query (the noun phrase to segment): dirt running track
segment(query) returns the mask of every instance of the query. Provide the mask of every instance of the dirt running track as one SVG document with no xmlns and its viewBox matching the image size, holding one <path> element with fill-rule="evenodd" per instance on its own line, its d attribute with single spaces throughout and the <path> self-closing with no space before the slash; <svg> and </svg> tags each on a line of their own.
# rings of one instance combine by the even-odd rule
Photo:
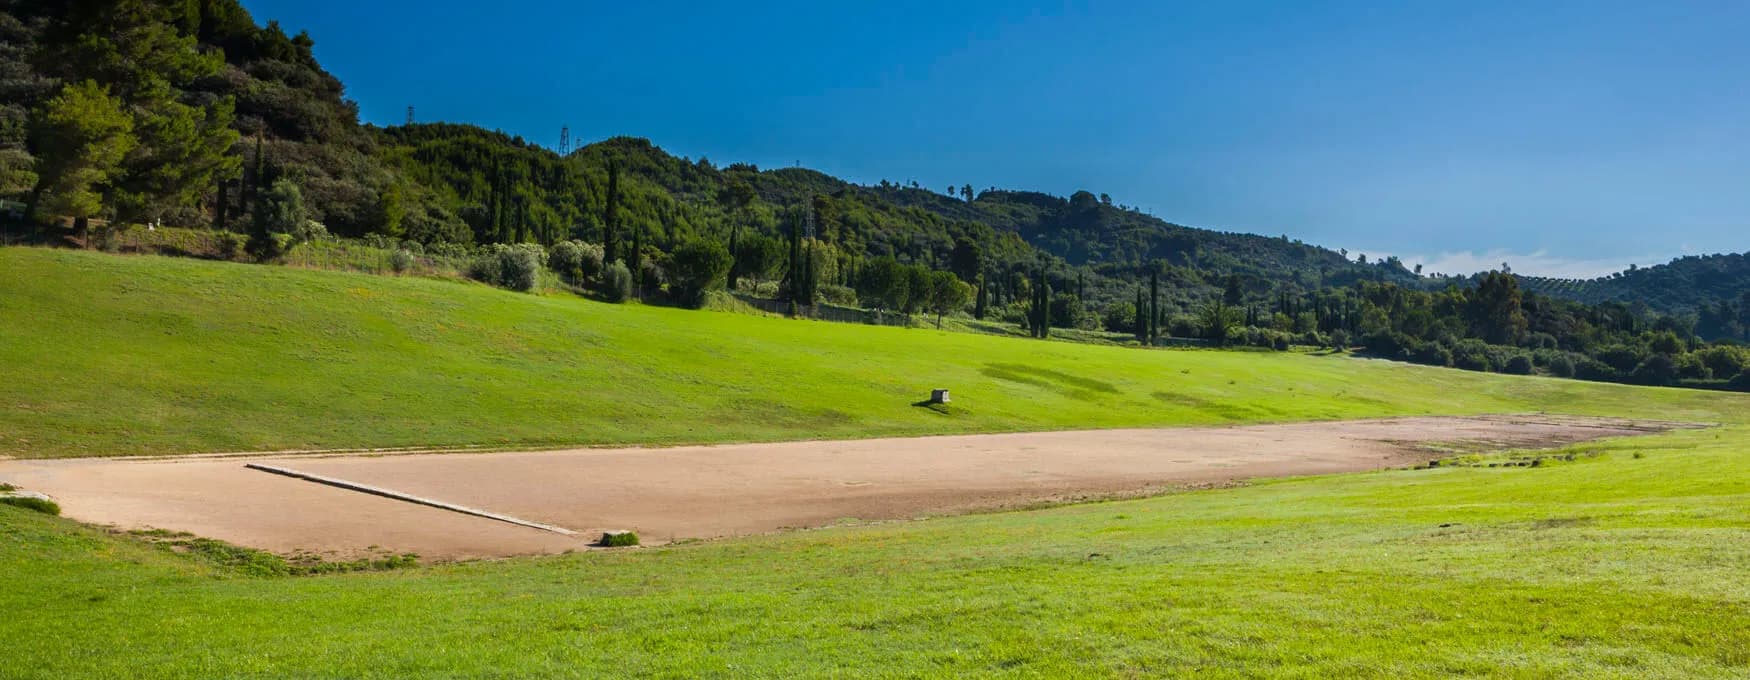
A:
<svg viewBox="0 0 1750 680">
<path fill-rule="evenodd" d="M 1003 507 L 1048 500 L 1134 493 L 1258 477 L 1348 472 L 1414 464 L 1436 457 L 1429 445 L 1454 443 L 1468 450 L 1541 447 L 1670 429 L 1672 424 L 1542 416 L 1495 416 L 1464 418 L 1414 418 L 1213 428 L 1135 429 L 638 449 L 591 449 L 534 452 L 311 456 L 192 457 L 151 460 L 100 459 L 0 461 L 0 480 L 54 496 L 75 519 L 121 527 L 177 530 L 284 553 L 303 551 L 345 557 L 372 551 L 413 552 L 431 560 L 559 552 L 580 547 L 604 529 L 634 528 L 649 542 L 716 537 L 827 525 L 848 518 L 879 520 Z M 245 468 L 246 463 L 268 464 L 577 530 L 579 536 L 568 536 Z"/>
</svg>

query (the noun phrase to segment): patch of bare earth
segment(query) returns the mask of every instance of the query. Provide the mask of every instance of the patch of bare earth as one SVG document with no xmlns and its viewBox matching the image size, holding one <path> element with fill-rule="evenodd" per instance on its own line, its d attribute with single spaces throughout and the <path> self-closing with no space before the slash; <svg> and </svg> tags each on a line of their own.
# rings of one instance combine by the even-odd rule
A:
<svg viewBox="0 0 1750 680">
<path fill-rule="evenodd" d="M 312 553 L 339 558 L 388 551 L 441 560 L 551 553 L 580 548 L 605 529 L 635 529 L 648 543 L 687 538 L 712 538 L 834 524 L 847 519 L 886 520 L 1221 485 L 1252 478 L 1349 472 L 1421 464 L 1446 452 L 1546 448 L 1601 438 L 1640 435 L 1684 426 L 1673 423 L 1542 415 L 1536 416 L 1428 417 L 1207 428 L 1132 429 L 679 447 L 522 452 L 338 455 L 0 461 L 0 479 L 55 497 L 67 516 L 97 524 L 182 531 L 285 554 Z M 276 466 L 318 477 L 573 530 L 569 535 L 247 468 L 246 462 Z"/>
</svg>

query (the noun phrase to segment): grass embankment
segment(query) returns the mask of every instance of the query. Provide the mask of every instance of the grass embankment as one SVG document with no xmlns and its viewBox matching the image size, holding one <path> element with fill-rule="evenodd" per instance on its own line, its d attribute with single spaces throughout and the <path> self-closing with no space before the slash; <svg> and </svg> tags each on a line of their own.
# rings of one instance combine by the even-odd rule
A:
<svg viewBox="0 0 1750 680">
<path fill-rule="evenodd" d="M 1750 476 L 1745 473 L 1747 428 L 1739 426 L 1575 446 L 1576 460 L 1535 467 L 1458 467 L 1275 481 L 1248 487 L 1052 509 L 795 533 L 665 548 L 307 578 L 260 578 L 20 509 L 0 509 L 0 664 L 12 677 L 784 677 L 856 673 L 900 677 L 990 674 L 1015 676 L 1432 677 L 1742 678 L 1750 669 Z"/>
<path fill-rule="evenodd" d="M 1695 416 L 1726 395 L 1487 375 L 1347 358 L 1249 352 L 1155 351 L 591 302 L 571 295 L 531 296 L 460 282 L 316 271 L 170 258 L 0 247 L 0 412 L 0 456 L 69 456 L 313 448 L 476 445 L 636 444 L 823 438 L 1542 410 L 1610 415 L 1635 412 L 1677 419 Z M 937 386 L 952 389 L 954 404 L 947 414 L 913 406 Z"/>
</svg>

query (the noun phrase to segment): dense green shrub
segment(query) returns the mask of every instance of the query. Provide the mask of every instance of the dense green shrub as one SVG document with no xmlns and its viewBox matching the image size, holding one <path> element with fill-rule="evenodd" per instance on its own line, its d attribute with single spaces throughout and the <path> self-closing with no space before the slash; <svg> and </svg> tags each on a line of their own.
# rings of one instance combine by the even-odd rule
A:
<svg viewBox="0 0 1750 680">
<path fill-rule="evenodd" d="M 635 532 L 631 531 L 605 532 L 598 544 L 603 547 L 623 547 L 636 546 L 640 544 L 639 538 Z"/>
<path fill-rule="evenodd" d="M 314 220 L 306 219 L 295 229 L 291 233 L 295 242 L 302 243 L 330 238 L 330 234 L 325 225 Z"/>
<path fill-rule="evenodd" d="M 1490 347 L 1479 339 L 1467 339 L 1459 342 L 1452 348 L 1453 360 L 1453 366 L 1461 369 L 1486 372 L 1494 369 L 1490 359 Z"/>
<path fill-rule="evenodd" d="M 222 259 L 233 259 L 245 251 L 247 241 L 243 235 L 229 232 L 216 232 L 213 241 L 216 255 Z"/>
<path fill-rule="evenodd" d="M 1713 375 L 1724 378 L 1737 376 L 1750 366 L 1750 353 L 1741 347 L 1727 346 L 1722 345 L 1705 348 L 1694 354 L 1706 365 Z"/>
<path fill-rule="evenodd" d="M 599 291 L 604 298 L 611 302 L 624 302 L 632 297 L 633 280 L 629 268 L 621 261 L 617 260 L 605 266 L 600 279 Z"/>
<path fill-rule="evenodd" d="M 532 244 L 520 244 L 513 246 L 496 243 L 484 253 L 476 258 L 469 270 L 469 276 L 489 284 L 517 291 L 529 292 L 536 289 L 544 253 L 540 247 Z"/>
<path fill-rule="evenodd" d="M 1362 345 L 1369 351 L 1378 356 L 1395 359 L 1409 357 L 1410 353 L 1405 345 L 1406 336 L 1394 333 L 1387 329 L 1381 329 L 1364 335 L 1361 341 Z"/>
<path fill-rule="evenodd" d="M 1189 314 L 1174 314 L 1167 319 L 1166 328 L 1167 334 L 1174 337 L 1187 338 L 1201 337 L 1203 329 L 1203 322 L 1198 316 Z"/>
<path fill-rule="evenodd" d="M 455 243 L 435 243 L 427 246 L 426 251 L 429 255 L 446 258 L 463 258 L 472 255 L 474 250 L 470 245 Z"/>
<path fill-rule="evenodd" d="M 1532 358 L 1528 353 L 1515 353 L 1508 358 L 1506 362 L 1502 365 L 1501 370 L 1504 373 L 1520 375 L 1528 375 L 1532 373 L 1534 368 Z"/>
<path fill-rule="evenodd" d="M 246 245 L 246 250 L 257 260 L 261 262 L 275 262 L 281 260 L 294 244 L 294 237 L 287 233 L 257 233 L 250 238 Z"/>
<path fill-rule="evenodd" d="M 1570 378 L 1576 376 L 1576 366 L 1574 361 L 1566 355 L 1559 355 L 1550 359 L 1547 365 L 1550 374 L 1557 377 Z"/>
<path fill-rule="evenodd" d="M 1621 373 L 1609 364 L 1590 356 L 1582 355 L 1576 355 L 1574 377 L 1584 380 L 1607 381 L 1619 380 Z"/>
<path fill-rule="evenodd" d="M 294 235 L 308 230 L 304 225 L 308 220 L 302 192 L 298 184 L 283 178 L 276 181 L 260 197 L 255 206 L 255 228 L 258 233 Z"/>
<path fill-rule="evenodd" d="M 641 272 L 635 284 L 645 291 L 661 289 L 668 281 L 667 270 L 654 258 L 646 257 L 641 260 L 640 266 Z"/>
<path fill-rule="evenodd" d="M 1425 364 L 1444 367 L 1452 366 L 1454 358 L 1451 350 L 1437 342 L 1430 342 L 1422 345 L 1418 348 L 1414 356 L 1416 361 Z"/>
<path fill-rule="evenodd" d="M 568 282 L 577 283 L 582 280 L 583 245 L 580 241 L 563 241 L 553 245 L 548 254 L 548 267 L 558 274 Z"/>
<path fill-rule="evenodd" d="M 854 306 L 858 304 L 855 290 L 848 286 L 833 284 L 823 284 L 818 291 L 821 300 L 827 303 L 844 306 Z"/>
<path fill-rule="evenodd" d="M 1613 344 L 1591 352 L 1591 356 L 1608 365 L 1618 373 L 1626 374 L 1631 372 L 1645 360 L 1645 352 L 1639 348 L 1622 344 Z"/>
<path fill-rule="evenodd" d="M 1648 348 L 1655 353 L 1669 355 L 1675 355 L 1685 352 L 1687 348 L 1684 342 L 1674 333 L 1670 331 L 1662 331 L 1653 334 L 1647 341 Z"/>
<path fill-rule="evenodd" d="M 1674 361 L 1679 379 L 1686 380 L 1707 381 L 1713 379 L 1715 374 L 1699 355 L 1692 353 L 1684 353 L 1672 356 Z"/>
<path fill-rule="evenodd" d="M 1670 355 L 1660 353 L 1651 355 L 1635 368 L 1630 377 L 1633 382 L 1646 385 L 1668 385 L 1674 383 L 1678 376 L 1677 364 Z"/>
<path fill-rule="evenodd" d="M 731 256 L 723 245 L 713 240 L 705 239 L 696 239 L 676 247 L 669 259 L 669 271 L 671 287 L 680 303 L 696 307 L 702 302 L 705 291 L 722 287 L 731 264 Z"/>
<path fill-rule="evenodd" d="M 403 273 L 412 267 L 414 261 L 413 254 L 409 251 L 405 249 L 397 249 L 390 255 L 390 262 L 392 270 L 397 273 Z"/>
</svg>

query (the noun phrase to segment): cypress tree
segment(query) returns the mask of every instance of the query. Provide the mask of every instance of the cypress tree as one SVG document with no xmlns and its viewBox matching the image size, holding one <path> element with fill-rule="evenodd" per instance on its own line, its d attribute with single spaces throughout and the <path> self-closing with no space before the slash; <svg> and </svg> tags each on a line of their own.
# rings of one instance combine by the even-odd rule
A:
<svg viewBox="0 0 1750 680">
<path fill-rule="evenodd" d="M 1133 328 L 1133 332 L 1139 343 L 1147 344 L 1148 340 L 1147 336 L 1149 324 L 1148 320 L 1152 313 L 1148 308 L 1142 288 L 1138 286 L 1135 290 L 1135 314 Z"/>
<path fill-rule="evenodd" d="M 228 203 L 228 193 L 229 181 L 221 179 L 217 185 L 217 193 L 215 207 L 215 215 L 214 226 L 218 231 L 227 231 Z"/>
<path fill-rule="evenodd" d="M 628 258 L 628 265 L 632 276 L 634 296 L 638 299 L 642 299 L 643 280 L 642 275 L 642 243 L 643 225 L 641 223 L 633 227 L 633 237 L 631 249 Z"/>
<path fill-rule="evenodd" d="M 604 213 L 604 236 L 603 240 L 604 256 L 604 263 L 611 263 L 618 259 L 617 227 L 618 213 L 618 168 L 617 163 L 614 159 L 610 159 L 608 165 L 608 182 Z"/>
<path fill-rule="evenodd" d="M 244 184 L 240 200 L 239 213 L 246 216 L 251 215 L 253 205 L 262 183 L 262 175 L 265 169 L 262 140 L 258 135 L 255 140 L 255 145 L 252 172 L 244 173 Z"/>
<path fill-rule="evenodd" d="M 986 312 L 987 302 L 986 275 L 981 272 L 978 276 L 977 281 L 978 285 L 974 313 L 975 319 L 979 320 L 983 320 Z"/>
<path fill-rule="evenodd" d="M 790 280 L 789 295 L 792 301 L 800 304 L 800 295 L 803 283 L 802 278 L 804 274 L 802 260 L 802 216 L 799 208 L 793 207 L 791 211 L 790 256 Z"/>
<path fill-rule="evenodd" d="M 516 202 L 517 207 L 516 212 L 517 222 L 514 243 L 523 243 L 528 242 L 529 230 L 529 202 L 527 198 L 519 196 Z"/>
<path fill-rule="evenodd" d="M 1039 320 L 1040 326 L 1039 337 L 1044 340 L 1050 336 L 1050 302 L 1052 295 L 1052 288 L 1043 267 L 1040 274 L 1040 307 Z"/>
<path fill-rule="evenodd" d="M 1029 333 L 1030 337 L 1038 338 L 1038 291 L 1036 282 L 1031 288 L 1029 292 L 1030 296 L 1027 307 L 1027 318 Z"/>
<path fill-rule="evenodd" d="M 1029 291 L 1030 296 L 1028 301 L 1026 318 L 1030 337 L 1038 337 L 1038 296 L 1037 273 L 1036 271 L 1027 276 L 1034 282 Z"/>
<path fill-rule="evenodd" d="M 1149 321 L 1147 325 L 1147 341 L 1151 344 L 1160 337 L 1159 327 L 1160 319 L 1158 300 L 1159 292 L 1159 268 L 1158 263 L 1150 266 Z"/>
<path fill-rule="evenodd" d="M 803 244 L 802 262 L 803 268 L 803 279 L 802 296 L 803 304 L 809 306 L 813 305 L 818 282 L 813 256 L 814 245 L 812 241 L 805 240 Z"/>
<path fill-rule="evenodd" d="M 729 245 L 731 257 L 731 262 L 727 278 L 727 289 L 732 292 L 736 289 L 736 285 L 739 278 L 740 257 L 739 242 L 740 221 L 732 215 L 731 235 Z"/>
</svg>

